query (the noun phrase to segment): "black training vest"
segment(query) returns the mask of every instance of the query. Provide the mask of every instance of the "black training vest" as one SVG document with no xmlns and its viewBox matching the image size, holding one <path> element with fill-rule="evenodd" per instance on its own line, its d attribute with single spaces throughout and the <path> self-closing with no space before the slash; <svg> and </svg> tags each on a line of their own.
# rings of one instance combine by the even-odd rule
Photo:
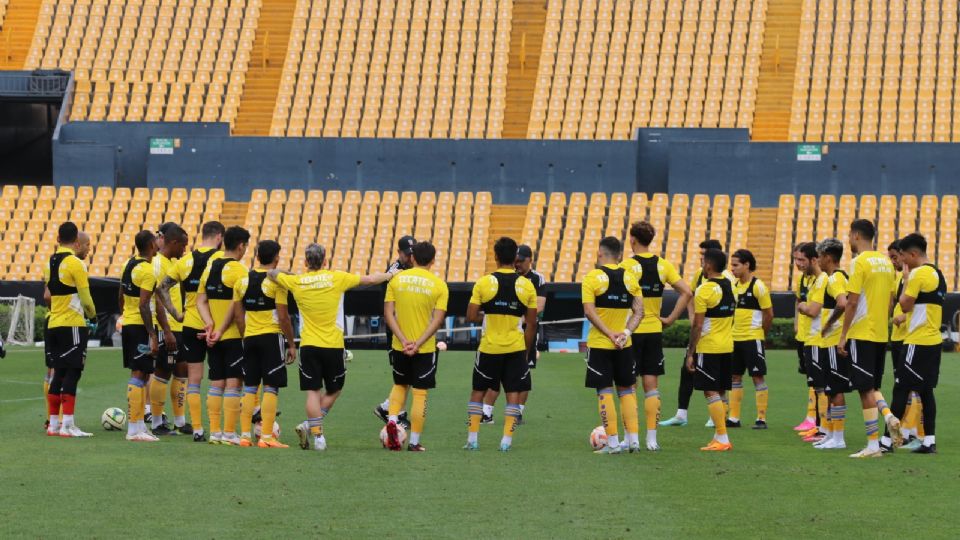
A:
<svg viewBox="0 0 960 540">
<path fill-rule="evenodd" d="M 233 289 L 225 286 L 222 280 L 222 271 L 227 263 L 235 260 L 231 258 L 224 257 L 214 260 L 210 265 L 210 270 L 204 291 L 208 299 L 221 300 L 233 300 Z"/>
<path fill-rule="evenodd" d="M 719 303 L 715 306 L 706 310 L 705 316 L 709 318 L 724 318 L 733 317 L 737 302 L 730 281 L 723 277 L 708 280 L 719 285 L 722 292 L 722 297 Z"/>
<path fill-rule="evenodd" d="M 60 266 L 65 259 L 72 254 L 68 252 L 56 253 L 50 257 L 49 266 L 49 278 L 47 283 L 47 287 L 50 292 L 51 296 L 65 296 L 77 293 L 77 287 L 68 286 L 61 281 L 59 275 L 59 270 Z"/>
<path fill-rule="evenodd" d="M 627 290 L 624 280 L 625 269 L 621 268 L 612 269 L 601 266 L 600 270 L 604 272 L 608 278 L 608 287 L 606 291 L 595 298 L 595 307 L 618 309 L 631 309 L 634 297 Z"/>
<path fill-rule="evenodd" d="M 837 298 L 831 296 L 827 290 L 825 290 L 824 295 L 823 309 L 832 310 L 836 308 L 837 302 Z M 847 273 L 842 270 L 838 270 L 834 272 L 834 275 L 838 273 L 844 276 L 844 278 L 848 278 Z M 899 297 L 899 291 L 898 294 Z"/>
<path fill-rule="evenodd" d="M 140 299 L 141 288 L 133 283 L 132 274 L 133 271 L 136 266 L 143 262 L 147 262 L 146 259 L 138 257 L 132 257 L 125 266 L 121 279 L 121 285 L 124 296 L 132 297 Z"/>
<path fill-rule="evenodd" d="M 937 289 L 933 291 L 923 292 L 919 292 L 915 302 L 917 304 L 930 304 L 942 306 L 943 305 L 946 292 L 946 284 L 945 279 L 941 271 L 937 267 L 928 263 L 923 265 L 933 268 L 937 273 L 939 279 L 939 283 Z"/>
<path fill-rule="evenodd" d="M 804 273 L 800 278 L 799 287 L 799 302 L 807 302 L 807 295 L 809 290 L 809 286 L 807 281 L 807 277 Z"/>
<path fill-rule="evenodd" d="M 266 277 L 266 273 L 251 270 L 248 275 L 248 284 L 242 302 L 243 308 L 247 311 L 273 311 L 276 307 L 275 299 L 269 297 L 263 292 L 262 285 Z"/>
<path fill-rule="evenodd" d="M 495 272 L 491 274 L 498 282 L 498 288 L 494 297 L 481 305 L 482 309 L 485 314 L 507 315 L 521 317 L 525 314 L 527 308 L 521 303 L 516 291 L 516 284 L 517 280 L 520 276 L 516 272 L 510 273 Z"/>
<path fill-rule="evenodd" d="M 659 257 L 655 255 L 651 257 L 641 257 L 635 254 L 632 258 L 642 267 L 642 274 L 640 280 L 640 284 L 644 298 L 661 298 L 664 290 L 664 283 L 661 281 L 658 268 Z"/>
<path fill-rule="evenodd" d="M 197 250 L 192 251 L 193 265 L 190 272 L 182 285 L 184 293 L 195 293 L 198 291 L 201 277 L 211 256 L 218 250 L 212 249 L 204 252 Z"/>
<path fill-rule="evenodd" d="M 757 278 L 753 277 L 749 283 L 744 293 L 738 296 L 736 308 L 738 309 L 755 310 L 760 310 L 759 301 L 754 293 L 754 289 Z"/>
</svg>

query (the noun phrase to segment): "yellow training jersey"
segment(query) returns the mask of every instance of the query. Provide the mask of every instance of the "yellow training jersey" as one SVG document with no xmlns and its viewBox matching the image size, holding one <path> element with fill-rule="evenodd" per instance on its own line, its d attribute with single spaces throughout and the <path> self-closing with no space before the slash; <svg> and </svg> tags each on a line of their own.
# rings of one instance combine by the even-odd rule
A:
<svg viewBox="0 0 960 540">
<path fill-rule="evenodd" d="M 435 310 L 447 311 L 449 293 L 447 284 L 425 268 L 414 268 L 397 273 L 388 283 L 384 302 L 393 302 L 397 323 L 407 339 L 411 341 L 417 340 L 429 326 Z M 436 336 L 431 336 L 419 349 L 418 353 L 431 353 L 436 351 Z M 392 348 L 397 351 L 403 351 L 403 346 L 399 339 L 394 335 L 392 339 Z"/>
<path fill-rule="evenodd" d="M 594 303 L 599 318 L 608 329 L 615 333 L 623 331 L 632 312 L 633 299 L 643 295 L 637 275 L 633 271 L 614 265 L 605 265 L 591 271 L 585 276 L 581 288 L 583 304 Z M 615 345 L 608 337 L 591 325 L 588 332 L 587 344 L 589 348 L 602 349 L 616 349 Z M 627 346 L 631 345 L 632 340 L 628 340 Z"/>
<path fill-rule="evenodd" d="M 707 280 L 703 277 L 702 272 L 702 268 L 698 268 L 693 275 L 690 281 L 690 285 L 692 290 L 694 291 Z M 736 278 L 729 270 L 724 270 L 721 274 L 722 276 L 732 283 L 738 280 Z"/>
<path fill-rule="evenodd" d="M 821 272 L 815 279 L 808 289 L 807 298 L 807 304 L 816 303 L 823 305 L 824 301 L 824 294 L 827 286 L 828 278 L 826 272 Z M 804 344 L 808 346 L 821 346 L 820 342 L 821 338 L 821 316 L 813 317 L 803 316 L 807 321 L 805 325 L 807 331 L 803 340 Z"/>
<path fill-rule="evenodd" d="M 177 259 L 170 259 L 159 253 L 153 258 L 153 268 L 156 279 L 158 285 L 169 273 Z M 179 283 L 169 289 L 171 301 L 176 308 L 182 312 L 183 308 L 183 300 Z M 168 315 L 167 319 L 171 331 L 176 332 L 182 331 L 183 324 L 177 321 L 172 317 Z M 156 320 L 155 309 L 155 304 L 151 301 L 151 309 L 154 313 L 154 325 L 159 326 Z"/>
<path fill-rule="evenodd" d="M 724 278 L 718 278 L 704 281 L 696 290 L 694 297 L 695 313 L 705 315 L 700 337 L 696 349 L 696 353 L 716 354 L 729 353 L 733 352 L 733 323 L 736 301 L 730 281 Z"/>
<path fill-rule="evenodd" d="M 293 295 L 297 303 L 303 323 L 301 338 L 301 346 L 341 349 L 344 347 L 344 315 L 343 310 L 344 292 L 360 285 L 360 276 L 342 271 L 318 270 L 296 275 L 282 274 L 277 277 L 278 283 Z"/>
<path fill-rule="evenodd" d="M 219 328 L 229 310 L 232 309 L 234 294 L 233 288 L 247 275 L 248 270 L 243 264 L 231 258 L 222 257 L 211 261 L 201 276 L 199 292 L 204 292 L 208 300 L 210 314 L 213 319 L 215 328 Z M 242 337 L 234 320 L 222 335 L 220 340 L 237 339 Z"/>
<path fill-rule="evenodd" d="M 86 327 L 86 320 L 83 307 L 78 293 L 78 289 L 89 289 L 89 280 L 85 264 L 68 248 L 59 247 L 51 258 L 49 264 L 44 267 L 44 277 L 51 296 L 51 302 L 47 328 L 66 327 Z"/>
<path fill-rule="evenodd" d="M 638 279 L 643 294 L 644 310 L 644 316 L 634 333 L 640 334 L 661 333 L 663 328 L 659 317 L 661 316 L 663 292 L 666 284 L 673 285 L 682 279 L 674 265 L 665 259 L 651 253 L 642 253 L 626 259 L 621 263 L 621 267 L 632 272 Z"/>
<path fill-rule="evenodd" d="M 134 257 L 129 260 L 124 269 L 121 279 L 123 302 L 122 320 L 124 325 L 145 325 L 139 310 L 141 290 L 152 292 L 156 284 L 156 277 L 151 263 L 146 258 Z"/>
<path fill-rule="evenodd" d="M 505 354 L 527 350 L 522 325 L 527 309 L 537 309 L 537 295 L 535 287 L 530 280 L 518 274 L 513 270 L 500 269 L 483 277 L 475 283 L 469 303 L 480 306 L 484 314 L 483 325 L 483 333 L 478 351 L 487 354 Z"/>
<path fill-rule="evenodd" d="M 930 264 L 925 264 L 914 269 L 910 272 L 905 288 L 904 295 L 917 299 L 908 317 L 908 333 L 904 340 L 904 344 L 925 345 L 940 345 L 942 341 L 940 330 L 942 322 L 942 307 L 946 292 L 946 283 L 943 275 L 936 267 Z"/>
<path fill-rule="evenodd" d="M 852 271 L 848 282 L 847 293 L 859 294 L 859 300 L 847 334 L 847 338 L 884 343 L 888 340 L 889 309 L 891 296 L 895 286 L 895 270 L 887 256 L 877 251 L 867 251 L 858 255 L 852 262 Z"/>
<path fill-rule="evenodd" d="M 275 306 L 288 304 L 288 291 L 266 278 L 268 270 L 263 268 L 256 268 L 240 279 L 233 289 L 233 301 L 239 303 L 243 306 L 245 315 L 244 319 L 245 325 L 244 337 L 248 337 L 266 334 L 278 334 L 282 332 Z"/>
<path fill-rule="evenodd" d="M 819 347 L 824 348 L 838 346 L 844 318 L 842 314 L 831 327 L 827 328 L 827 323 L 834 312 L 837 304 L 837 299 L 842 295 L 846 293 L 847 277 L 845 272 L 838 270 L 828 277 L 821 296 L 822 300 L 815 300 L 822 304 L 820 320 L 820 338 L 818 344 Z"/>
<path fill-rule="evenodd" d="M 899 304 L 899 299 L 903 291 L 903 274 L 900 270 L 895 273 L 894 288 L 894 301 L 893 318 L 903 314 L 902 309 Z M 909 321 L 905 320 L 901 325 L 892 325 L 890 337 L 890 341 L 903 341 L 908 333 Z"/>
<path fill-rule="evenodd" d="M 797 281 L 794 291 L 796 297 L 799 303 L 803 303 L 808 301 L 808 296 L 810 288 L 816 280 L 817 276 L 802 274 Z M 811 319 L 797 311 L 796 317 L 797 323 L 797 331 L 795 335 L 796 342 L 804 343 L 809 333 Z"/>
<path fill-rule="evenodd" d="M 763 310 L 772 308 L 772 303 L 770 293 L 763 281 L 755 277 L 743 284 L 739 279 L 734 284 L 734 293 L 737 299 L 737 305 L 734 316 L 733 335 L 733 341 L 752 341 L 765 339 L 765 334 L 762 327 L 763 319 Z"/>
<path fill-rule="evenodd" d="M 174 262 L 168 271 L 167 276 L 179 283 L 185 300 L 183 310 L 184 319 L 183 327 L 199 330 L 204 329 L 204 324 L 196 307 L 196 298 L 202 274 L 211 260 L 215 260 L 223 256 L 223 252 L 210 247 L 200 247 Z"/>
</svg>

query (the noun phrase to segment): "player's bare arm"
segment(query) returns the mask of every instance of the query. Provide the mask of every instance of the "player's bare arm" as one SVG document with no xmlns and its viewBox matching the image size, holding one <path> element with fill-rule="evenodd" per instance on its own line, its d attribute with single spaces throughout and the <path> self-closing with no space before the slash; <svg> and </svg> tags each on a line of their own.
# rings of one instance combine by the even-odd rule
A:
<svg viewBox="0 0 960 540">
<path fill-rule="evenodd" d="M 284 361 L 287 366 L 295 362 L 297 354 L 296 349 L 295 337 L 287 304 L 277 304 L 276 309 L 278 321 L 281 331 L 286 339 L 287 347 Z"/>
<path fill-rule="evenodd" d="M 705 313 L 695 313 L 691 324 L 689 342 L 685 360 L 687 371 L 694 372 L 694 356 L 698 343 L 700 339 L 705 318 Z"/>
<path fill-rule="evenodd" d="M 165 276 L 156 289 L 156 294 L 167 313 L 169 313 L 172 318 L 178 322 L 183 322 L 183 315 L 173 304 L 170 293 L 170 289 L 179 284 L 178 282 L 169 276 Z"/>
<path fill-rule="evenodd" d="M 670 285 L 679 295 L 676 304 L 670 314 L 666 317 L 659 317 L 662 325 L 666 327 L 672 325 L 675 321 L 679 319 L 680 315 L 686 310 L 692 311 L 692 307 L 688 310 L 688 306 L 693 296 L 693 292 L 688 283 L 682 279 Z"/>
</svg>

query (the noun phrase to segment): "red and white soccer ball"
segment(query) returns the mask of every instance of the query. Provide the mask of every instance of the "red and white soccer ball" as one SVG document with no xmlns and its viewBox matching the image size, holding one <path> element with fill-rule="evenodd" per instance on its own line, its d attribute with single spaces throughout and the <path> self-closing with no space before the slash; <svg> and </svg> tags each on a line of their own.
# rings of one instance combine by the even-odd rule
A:
<svg viewBox="0 0 960 540">
<path fill-rule="evenodd" d="M 275 420 L 273 428 L 273 435 L 274 439 L 279 440 L 281 431 L 280 425 Z M 260 438 L 262 435 L 262 427 L 261 422 L 257 422 L 254 426 L 254 433 L 255 437 Z"/>
<path fill-rule="evenodd" d="M 399 442 L 401 446 L 405 445 L 407 440 L 407 434 L 405 428 L 401 425 L 397 423 L 398 436 Z M 388 448 L 387 441 L 387 428 L 385 425 L 380 432 L 380 440 L 384 448 Z"/>
<path fill-rule="evenodd" d="M 601 449 L 607 445 L 607 435 L 603 426 L 598 426 L 591 431 L 589 438 L 590 443 L 591 447 L 595 450 Z"/>
</svg>

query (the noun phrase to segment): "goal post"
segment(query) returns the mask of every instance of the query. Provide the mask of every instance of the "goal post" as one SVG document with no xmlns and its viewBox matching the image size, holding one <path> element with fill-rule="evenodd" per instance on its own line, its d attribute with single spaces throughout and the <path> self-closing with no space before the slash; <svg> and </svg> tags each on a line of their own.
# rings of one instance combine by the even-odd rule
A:
<svg viewBox="0 0 960 540">
<path fill-rule="evenodd" d="M 0 336 L 7 345 L 34 345 L 35 317 L 36 301 L 32 298 L 20 295 L 16 297 L 0 297 Z"/>
</svg>

